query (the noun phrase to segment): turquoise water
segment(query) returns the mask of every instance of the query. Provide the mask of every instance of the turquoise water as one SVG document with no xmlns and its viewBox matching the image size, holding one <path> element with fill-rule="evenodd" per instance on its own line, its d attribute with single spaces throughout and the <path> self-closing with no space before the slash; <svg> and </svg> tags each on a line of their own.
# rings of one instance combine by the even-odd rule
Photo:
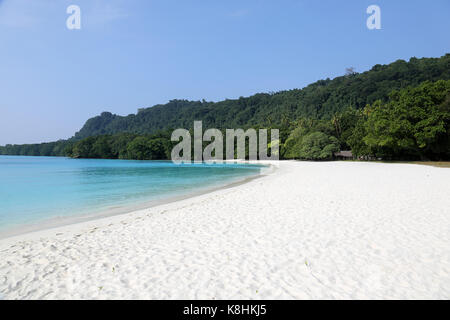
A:
<svg viewBox="0 0 450 320">
<path fill-rule="evenodd" d="M 190 164 L 176 165 L 169 161 L 139 161 L 117 160 L 78 159 L 47 157 L 0 156 L 0 231 L 41 222 L 54 218 L 72 217 L 79 215 L 90 215 L 114 209 L 125 209 L 178 196 L 182 196 L 229 183 L 260 173 L 262 166 L 243 164 Z"/>
</svg>

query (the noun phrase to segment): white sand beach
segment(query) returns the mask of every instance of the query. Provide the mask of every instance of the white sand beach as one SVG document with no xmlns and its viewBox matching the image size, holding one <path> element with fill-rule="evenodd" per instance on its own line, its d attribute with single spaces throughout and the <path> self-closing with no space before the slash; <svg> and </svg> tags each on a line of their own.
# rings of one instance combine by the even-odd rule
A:
<svg viewBox="0 0 450 320">
<path fill-rule="evenodd" d="M 450 299 L 450 169 L 410 164 L 392 164 L 349 162 L 280 162 L 273 173 L 240 185 L 187 199 L 135 212 L 27 234 L 0 240 L 0 298 L 7 299 L 301 299 Z"/>
</svg>

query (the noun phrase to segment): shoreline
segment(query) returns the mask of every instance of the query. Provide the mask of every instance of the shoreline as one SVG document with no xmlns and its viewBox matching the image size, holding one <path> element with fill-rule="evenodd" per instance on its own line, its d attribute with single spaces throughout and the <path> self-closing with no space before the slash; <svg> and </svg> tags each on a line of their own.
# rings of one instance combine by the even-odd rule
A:
<svg viewBox="0 0 450 320">
<path fill-rule="evenodd" d="M 68 217 L 59 217 L 47 219 L 40 222 L 13 228 L 7 231 L 0 231 L 0 246 L 3 241 L 16 238 L 18 239 L 29 234 L 37 234 L 48 231 L 55 230 L 66 227 L 75 226 L 79 224 L 87 223 L 112 217 L 125 215 L 139 212 L 144 210 L 185 200 L 222 190 L 235 187 L 249 182 L 256 179 L 263 177 L 276 171 L 276 167 L 271 163 L 266 163 L 266 168 L 262 167 L 260 173 L 235 180 L 222 185 L 214 185 L 195 191 L 183 195 L 173 196 L 160 200 L 155 200 L 146 202 L 133 206 L 125 206 L 107 210 L 103 210 L 96 213 L 85 215 L 76 215 Z M 233 160 L 228 162 L 255 164 L 262 164 L 261 162 L 257 162 Z"/>
<path fill-rule="evenodd" d="M 143 210 L 23 235 L 0 241 L 0 295 L 5 299 L 307 299 L 450 299 L 450 200 L 448 196 L 450 170 L 410 164 L 390 164 L 363 162 L 308 162 L 284 161 L 274 164 L 278 168 L 272 173 L 236 186 Z"/>
</svg>

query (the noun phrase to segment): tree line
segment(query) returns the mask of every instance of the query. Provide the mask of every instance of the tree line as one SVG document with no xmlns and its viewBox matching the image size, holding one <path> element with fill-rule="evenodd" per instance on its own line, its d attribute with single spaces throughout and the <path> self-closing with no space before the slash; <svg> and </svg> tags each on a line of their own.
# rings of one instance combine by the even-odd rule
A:
<svg viewBox="0 0 450 320">
<path fill-rule="evenodd" d="M 355 157 L 371 157 L 389 160 L 450 160 L 450 74 L 450 54 L 438 59 L 412 59 L 408 62 L 396 62 L 387 66 L 376 66 L 364 74 L 350 74 L 345 77 L 314 84 L 296 92 L 296 103 L 305 105 L 313 96 L 319 104 L 316 110 L 326 110 L 329 116 L 313 114 L 299 115 L 295 112 L 287 112 L 286 104 L 276 105 L 276 96 L 293 95 L 294 91 L 283 92 L 275 94 L 263 94 L 235 100 L 242 105 L 241 112 L 233 114 L 233 109 L 227 112 L 215 104 L 213 113 L 197 113 L 197 102 L 173 101 L 163 106 L 140 110 L 137 115 L 129 115 L 135 120 L 139 119 L 139 126 L 129 129 L 121 117 L 106 113 L 89 120 L 79 133 L 71 139 L 48 143 L 24 145 L 8 145 L 0 148 L 0 154 L 50 156 L 68 156 L 76 158 L 98 158 L 151 160 L 170 159 L 170 152 L 175 143 L 170 141 L 172 128 L 192 128 L 194 120 L 202 120 L 204 128 L 212 128 L 211 124 L 222 124 L 215 127 L 223 130 L 227 128 L 271 128 L 280 130 L 280 159 L 331 160 L 338 150 L 351 150 Z M 153 129 L 152 124 L 165 119 L 167 123 L 157 131 Z M 274 111 L 265 118 L 260 113 L 262 106 Z M 324 106 L 319 101 L 333 99 L 336 104 Z M 242 112 L 246 113 L 249 121 L 240 121 Z M 213 108 L 208 102 L 200 102 L 206 109 Z M 368 90 L 365 86 L 375 85 L 378 90 Z M 393 87 L 389 92 L 382 83 Z M 172 120 L 166 117 L 168 113 L 172 113 Z M 92 135 L 82 137 L 88 130 Z M 310 90 L 315 91 L 314 95 L 306 94 Z M 361 76 L 372 80 L 367 83 Z M 417 79 L 427 79 L 417 84 Z M 150 119 L 145 118 L 146 114 L 151 114 Z M 371 101 L 362 107 L 361 103 Z M 347 83 L 342 88 L 339 83 Z M 441 77 L 445 80 L 432 80 Z M 330 94 L 329 87 L 334 87 Z M 120 124 L 120 128 L 113 127 Z"/>
<path fill-rule="evenodd" d="M 190 128 L 195 120 L 202 120 L 205 127 L 222 129 L 231 128 L 245 128 L 259 126 L 268 128 L 277 125 L 281 125 L 288 120 L 293 120 L 301 118 L 325 119 L 329 120 L 337 113 L 341 112 L 349 107 L 356 109 L 362 109 L 378 100 L 385 102 L 389 99 L 389 95 L 392 90 L 399 90 L 411 86 L 416 86 L 425 81 L 450 80 L 450 53 L 438 58 L 412 58 L 408 61 L 399 60 L 387 65 L 375 65 L 371 70 L 361 73 L 352 72 L 333 79 L 320 80 L 301 89 L 296 89 L 271 93 L 261 93 L 248 97 L 243 97 L 216 102 L 179 100 L 173 100 L 168 103 L 147 108 L 140 108 L 137 113 L 126 116 L 120 116 L 105 112 L 88 120 L 78 133 L 74 134 L 75 139 L 82 139 L 87 137 L 125 132 L 139 134 L 152 134 L 169 129 L 184 128 Z"/>
<path fill-rule="evenodd" d="M 450 80 L 440 80 L 435 82 L 426 81 L 418 86 L 392 91 L 387 102 L 379 100 L 361 110 L 350 107 L 336 114 L 330 119 L 299 118 L 295 120 L 286 119 L 281 125 L 272 126 L 272 129 L 280 129 L 280 159 L 331 160 L 338 150 L 351 150 L 356 157 L 369 156 L 390 160 L 450 160 Z M 9 145 L 0 148 L 0 154 L 34 155 L 47 156 L 67 156 L 75 158 L 92 158 L 158 160 L 170 159 L 170 154 L 175 142 L 170 141 L 171 131 L 167 130 L 151 135 L 140 135 L 132 133 L 121 133 L 113 135 L 102 135 L 89 137 L 78 141 L 71 140 L 35 145 Z"/>
</svg>

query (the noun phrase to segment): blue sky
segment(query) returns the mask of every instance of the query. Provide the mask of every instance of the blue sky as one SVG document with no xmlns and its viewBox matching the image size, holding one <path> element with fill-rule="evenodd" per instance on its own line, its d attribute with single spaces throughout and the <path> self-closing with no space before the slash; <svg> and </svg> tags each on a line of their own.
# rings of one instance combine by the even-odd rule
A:
<svg viewBox="0 0 450 320">
<path fill-rule="evenodd" d="M 0 145 L 8 143 L 33 143 L 71 137 L 91 117 L 107 110 L 122 115 L 133 113 L 139 108 L 167 102 L 173 98 L 215 101 L 258 93 L 302 87 L 319 79 L 342 75 L 347 67 L 354 66 L 358 72 L 369 70 L 373 64 L 383 64 L 412 57 L 437 57 L 450 52 L 450 0 L 419 1 L 415 0 L 377 1 L 354 0 L 350 1 L 284 0 L 277 1 L 249 0 L 158 1 L 138 0 L 0 0 Z M 375 3 L 381 7 L 382 30 L 368 30 L 366 26 L 366 7 Z M 66 25 L 66 7 L 76 3 L 81 9 L 81 30 L 67 30 Z"/>
</svg>

